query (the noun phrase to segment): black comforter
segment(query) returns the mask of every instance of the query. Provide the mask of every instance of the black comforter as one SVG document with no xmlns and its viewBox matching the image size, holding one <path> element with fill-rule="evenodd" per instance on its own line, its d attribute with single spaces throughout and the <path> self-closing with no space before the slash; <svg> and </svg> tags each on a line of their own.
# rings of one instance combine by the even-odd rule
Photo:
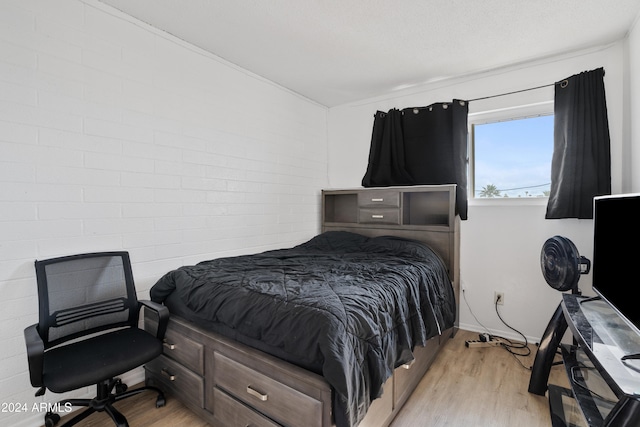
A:
<svg viewBox="0 0 640 427">
<path fill-rule="evenodd" d="M 151 288 L 151 299 L 161 303 L 172 294 L 200 320 L 223 325 L 223 329 L 265 344 L 267 348 L 277 349 L 278 357 L 285 353 L 290 362 L 318 371 L 334 389 L 335 402 L 334 412 L 337 426 L 355 426 L 365 414 L 372 399 L 380 396 L 382 385 L 395 368 L 413 359 L 412 348 L 454 325 L 455 305 L 452 286 L 443 263 L 429 247 L 419 242 L 391 237 L 369 238 L 348 232 L 327 232 L 291 249 L 270 251 L 255 255 L 216 259 L 170 271 Z"/>
</svg>

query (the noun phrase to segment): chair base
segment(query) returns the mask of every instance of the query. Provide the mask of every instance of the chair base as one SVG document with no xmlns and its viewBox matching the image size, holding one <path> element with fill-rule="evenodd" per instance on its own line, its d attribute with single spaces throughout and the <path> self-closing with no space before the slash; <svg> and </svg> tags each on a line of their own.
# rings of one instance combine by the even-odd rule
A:
<svg viewBox="0 0 640 427">
<path fill-rule="evenodd" d="M 166 400 L 162 391 L 156 387 L 150 386 L 144 386 L 131 390 L 127 390 L 127 385 L 123 383 L 119 378 L 114 378 L 97 384 L 97 396 L 92 399 L 66 399 L 59 402 L 59 406 L 78 406 L 87 407 L 87 409 L 65 422 L 61 427 L 69 427 L 75 425 L 89 416 L 96 412 L 104 412 L 108 414 L 114 422 L 117 427 L 129 427 L 127 420 L 120 412 L 113 407 L 113 403 L 149 390 L 152 390 L 158 393 L 156 404 L 157 408 L 165 405 Z M 54 427 L 60 420 L 60 416 L 49 411 L 45 416 L 45 427 Z M 111 392 L 115 387 L 115 393 Z"/>
</svg>

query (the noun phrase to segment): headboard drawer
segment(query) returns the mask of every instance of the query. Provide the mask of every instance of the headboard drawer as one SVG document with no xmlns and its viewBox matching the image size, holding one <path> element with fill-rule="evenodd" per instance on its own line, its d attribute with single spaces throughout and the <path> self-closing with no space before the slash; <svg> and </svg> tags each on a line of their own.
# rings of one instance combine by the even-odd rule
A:
<svg viewBox="0 0 640 427">
<path fill-rule="evenodd" d="M 362 192 L 358 193 L 358 205 L 361 207 L 400 207 L 400 195 L 398 191 L 375 190 L 373 191 Z"/>
<path fill-rule="evenodd" d="M 399 209 L 388 208 L 370 209 L 365 209 L 363 208 L 359 210 L 359 223 L 364 224 L 400 224 L 400 214 Z"/>
</svg>

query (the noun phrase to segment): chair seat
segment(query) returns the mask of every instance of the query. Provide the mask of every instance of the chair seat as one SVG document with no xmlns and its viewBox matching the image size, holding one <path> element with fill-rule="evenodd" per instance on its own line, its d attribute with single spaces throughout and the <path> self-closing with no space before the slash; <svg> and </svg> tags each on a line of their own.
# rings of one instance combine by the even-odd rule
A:
<svg viewBox="0 0 640 427">
<path fill-rule="evenodd" d="M 46 388 L 56 393 L 60 393 L 99 383 L 124 373 L 150 361 L 162 353 L 162 343 L 154 336 L 143 330 L 135 328 L 127 328 L 90 338 L 86 340 L 58 347 L 47 351 L 44 358 L 43 375 L 43 382 Z"/>
</svg>

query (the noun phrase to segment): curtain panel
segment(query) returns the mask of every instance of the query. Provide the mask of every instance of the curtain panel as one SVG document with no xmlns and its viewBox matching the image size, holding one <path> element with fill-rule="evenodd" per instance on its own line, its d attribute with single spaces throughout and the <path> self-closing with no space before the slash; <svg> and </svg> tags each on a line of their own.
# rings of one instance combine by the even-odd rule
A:
<svg viewBox="0 0 640 427">
<path fill-rule="evenodd" d="M 572 76 L 555 84 L 554 113 L 554 150 L 552 160 L 550 194 L 546 214 L 546 219 L 572 218 L 585 219 L 593 219 L 593 196 L 611 194 L 611 166 L 610 141 L 604 83 L 604 69 L 600 68 Z"/>
<path fill-rule="evenodd" d="M 449 103 L 436 103 L 426 107 L 408 108 L 401 110 L 393 109 L 386 113 L 378 111 L 375 115 L 368 167 L 362 182 L 363 187 L 402 185 L 424 185 L 457 184 L 456 210 L 462 220 L 466 220 L 468 207 L 467 190 L 467 144 L 468 130 L 467 126 L 468 106 L 467 101 L 455 100 Z"/>
<path fill-rule="evenodd" d="M 387 186 L 392 185 L 411 185 L 414 181 L 407 169 L 405 162 L 404 139 L 403 135 L 402 112 L 396 109 L 391 109 L 387 113 L 379 111 L 375 113 L 368 167 L 362 182 L 363 187 Z"/>
</svg>

